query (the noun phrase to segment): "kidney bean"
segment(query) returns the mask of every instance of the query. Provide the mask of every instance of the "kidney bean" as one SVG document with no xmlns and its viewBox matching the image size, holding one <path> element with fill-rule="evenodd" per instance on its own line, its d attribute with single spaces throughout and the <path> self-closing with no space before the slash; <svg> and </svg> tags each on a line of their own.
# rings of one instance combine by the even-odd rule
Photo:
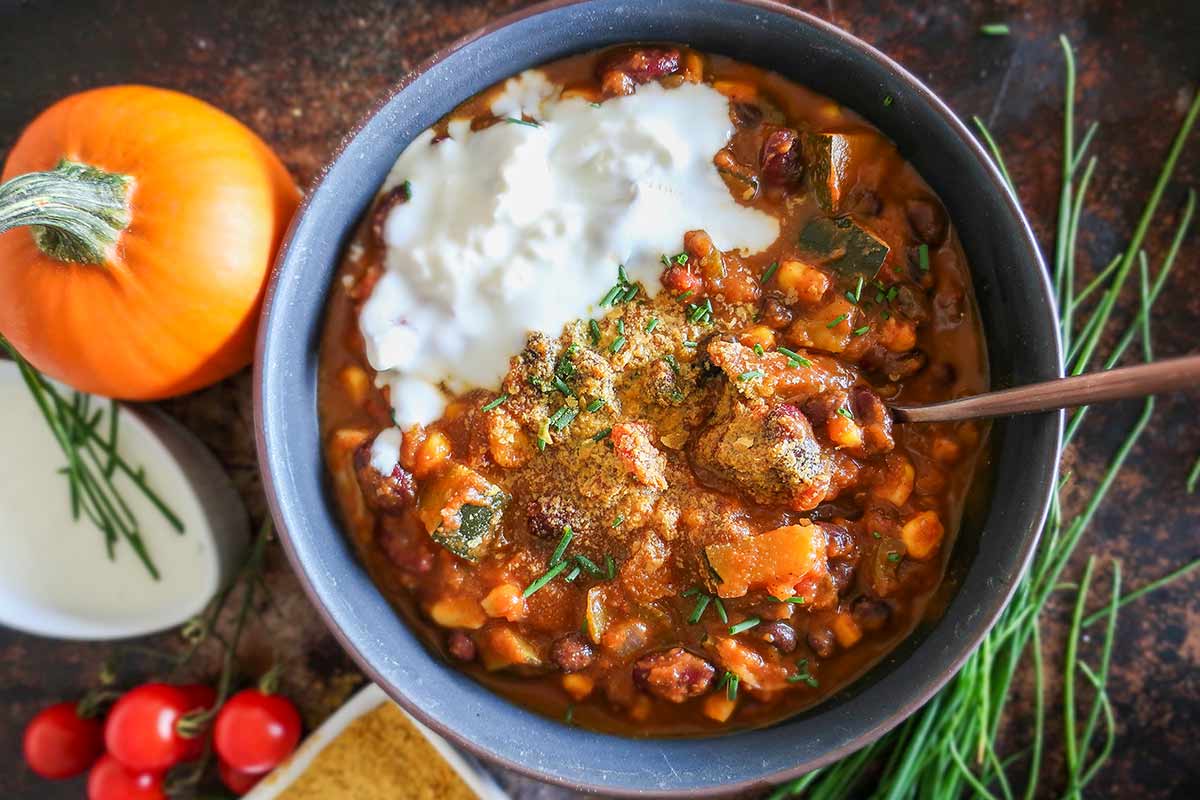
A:
<svg viewBox="0 0 1200 800">
<path fill-rule="evenodd" d="M 633 682 L 643 690 L 674 703 L 678 703 L 707 692 L 717 671 L 711 663 L 681 647 L 674 648 L 644 656 L 635 663 L 633 669 Z"/>
<path fill-rule="evenodd" d="M 373 438 L 365 442 L 356 449 L 354 456 L 355 473 L 364 496 L 369 506 L 379 511 L 388 512 L 397 511 L 412 505 L 415 499 L 415 483 L 412 475 L 397 464 L 389 475 L 383 475 L 371 465 L 371 452 Z"/>
<path fill-rule="evenodd" d="M 944 241 L 947 234 L 948 222 L 945 212 L 936 200 L 925 198 L 914 198 L 906 201 L 905 208 L 907 220 L 914 233 L 921 242 L 931 246 L 938 246 Z"/>
<path fill-rule="evenodd" d="M 584 669 L 590 665 L 594 658 L 594 652 L 591 644 L 581 632 L 574 632 L 561 637 L 554 642 L 551 652 L 551 660 L 564 672 L 576 672 Z"/>
<path fill-rule="evenodd" d="M 459 661 L 468 662 L 472 661 L 476 658 L 477 650 L 475 642 L 464 632 L 457 630 L 452 630 L 447 637 L 447 648 L 451 656 Z"/>
<path fill-rule="evenodd" d="M 781 620 L 760 625 L 755 629 L 759 638 L 771 645 L 783 653 L 792 653 L 797 647 L 797 636 L 792 626 Z"/>
<path fill-rule="evenodd" d="M 803 163 L 801 149 L 796 131 L 789 128 L 776 128 L 770 132 L 764 140 L 760 155 L 761 174 L 764 182 L 778 186 L 789 187 L 799 183 L 803 175 Z"/>
</svg>

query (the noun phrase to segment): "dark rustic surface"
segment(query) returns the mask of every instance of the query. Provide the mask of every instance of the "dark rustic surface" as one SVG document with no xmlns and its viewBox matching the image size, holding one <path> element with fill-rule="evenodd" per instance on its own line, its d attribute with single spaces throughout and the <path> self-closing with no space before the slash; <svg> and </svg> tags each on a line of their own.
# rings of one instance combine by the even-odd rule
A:
<svg viewBox="0 0 1200 800">
<path fill-rule="evenodd" d="M 276 148 L 302 184 L 310 181 L 345 132 L 393 82 L 432 51 L 522 3 L 505 0 L 446 0 L 301 3 L 286 0 L 59 2 L 0 4 L 0 148 L 7 148 L 35 112 L 70 91 L 117 82 L 143 82 L 185 90 L 221 106 L 252 126 Z M 1051 240 L 1057 196 L 1062 61 L 1055 37 L 1065 31 L 1077 45 L 1080 67 L 1080 119 L 1101 121 L 1095 152 L 1103 154 L 1083 224 L 1081 263 L 1089 271 L 1127 238 L 1200 73 L 1200 5 L 1192 0 L 1016 3 L 982 0 L 917 3 L 830 0 L 798 4 L 866 39 L 903 63 L 962 115 L 986 118 L 1007 152 L 1010 169 L 1043 244 Z M 1116 754 L 1088 794 L 1124 798 L 1200 797 L 1200 601 L 1195 578 L 1129 608 L 1122 618 L 1111 696 L 1121 723 Z M 1154 420 L 1082 550 L 1123 559 L 1128 585 L 1140 584 L 1197 555 L 1200 496 L 1184 495 L 1185 474 L 1200 448 L 1195 396 L 1162 399 Z M 0 796 L 7 798 L 81 798 L 81 783 L 41 783 L 20 764 L 20 728 L 37 709 L 49 702 L 76 697 L 93 684 L 101 660 L 117 655 L 120 678 L 127 684 L 153 675 L 160 665 L 153 654 L 131 647 L 55 643 L 0 629 Z M 298 701 L 311 725 L 328 713 L 362 680 L 308 605 L 281 554 L 274 550 L 268 572 L 271 599 L 250 627 L 247 663 L 264 669 L 275 656 L 285 664 L 283 691 Z M 242 374 L 212 389 L 167 404 L 168 410 L 203 438 L 229 468 L 256 519 L 264 513 L 252 447 L 248 375 Z M 1200 236 L 1192 233 L 1154 322 L 1160 356 L 1200 351 Z M 1066 461 L 1082 485 L 1094 481 L 1138 411 L 1133 403 L 1096 413 Z M 1200 136 L 1194 136 L 1164 206 L 1174 219 L 1186 186 L 1200 183 Z M 505 776 L 520 797 L 564 797 L 566 793 Z M 1014 33 L 1005 39 L 978 36 L 980 23 L 1008 21 Z M 136 644 L 164 652 L 179 650 L 177 637 L 165 634 Z M 211 677 L 216 671 L 211 657 L 193 665 L 194 678 Z M 1148 240 L 1152 255 L 1163 249 L 1165 223 Z M 1062 608 L 1052 612 L 1050 641 L 1061 631 Z M 1014 717 L 1009 732 L 1018 739 L 1028 722 Z"/>
</svg>

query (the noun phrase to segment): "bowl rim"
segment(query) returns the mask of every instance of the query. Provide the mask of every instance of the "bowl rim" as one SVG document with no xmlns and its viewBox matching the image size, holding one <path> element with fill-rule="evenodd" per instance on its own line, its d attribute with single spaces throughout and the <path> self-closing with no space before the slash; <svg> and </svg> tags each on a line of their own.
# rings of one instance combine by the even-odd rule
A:
<svg viewBox="0 0 1200 800">
<path fill-rule="evenodd" d="M 679 788 L 617 786 L 565 776 L 506 755 L 480 743 L 444 723 L 416 703 L 382 674 L 340 625 L 322 599 L 291 538 L 269 459 L 264 410 L 266 371 L 264 367 L 272 313 L 279 313 L 274 302 L 296 230 L 331 171 L 364 128 L 403 91 L 442 61 L 475 42 L 505 28 L 543 14 L 601 0 L 543 0 L 504 15 L 434 51 L 382 94 L 345 134 L 311 182 L 283 238 L 265 290 L 253 366 L 253 407 L 257 461 L 269 512 L 286 555 L 303 590 L 330 632 L 363 672 L 404 709 L 429 728 L 478 757 L 528 777 L 573 789 L 616 797 L 709 797 L 758 788 L 790 780 L 847 756 L 883 737 L 931 700 L 959 671 L 1008 605 L 1036 550 L 1056 486 L 1066 412 L 1054 413 L 1050 433 L 1054 458 L 1045 480 L 1045 491 L 1036 498 L 1029 517 L 1032 529 L 1021 543 L 1010 582 L 972 622 L 973 632 L 960 645 L 960 651 L 937 674 L 930 678 L 900 706 L 846 743 L 786 769 L 728 783 L 709 783 Z M 839 27 L 812 14 L 773 0 L 716 0 L 794 19 L 881 67 L 913 93 L 948 126 L 982 168 L 992 191 L 997 193 L 1016 222 L 1031 266 L 1037 266 L 1036 287 L 1051 310 L 1057 306 L 1038 242 L 1016 196 L 990 156 L 953 111 L 917 77 L 874 46 Z M 1063 374 L 1062 342 L 1057 326 L 1051 324 L 1049 341 L 1039 344 L 1051 348 L 1057 377 Z M 688 740 L 702 745 L 721 741 L 725 736 Z M 668 740 L 640 739 L 650 745 Z"/>
</svg>

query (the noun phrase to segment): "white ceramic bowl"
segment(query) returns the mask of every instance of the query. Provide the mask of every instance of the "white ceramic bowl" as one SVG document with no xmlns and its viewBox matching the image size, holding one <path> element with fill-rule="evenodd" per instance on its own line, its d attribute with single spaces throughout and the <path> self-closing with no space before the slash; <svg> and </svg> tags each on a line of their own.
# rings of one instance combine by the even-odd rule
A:
<svg viewBox="0 0 1200 800">
<path fill-rule="evenodd" d="M 107 558 L 103 534 L 89 519 L 72 520 L 68 482 L 58 471 L 67 461 L 29 392 L 14 363 L 0 362 L 0 543 L 0 624 L 30 633 L 62 639 L 105 640 L 143 635 L 181 624 L 201 610 L 238 563 L 248 540 L 248 520 L 242 501 L 215 458 L 193 435 L 154 407 L 141 405 L 122 406 L 119 416 L 118 451 L 132 467 L 145 466 L 148 483 L 184 522 L 184 533 L 177 532 L 126 477 L 117 472 L 112 479 L 137 518 L 146 547 L 162 576 L 154 581 L 126 541 L 117 541 L 114 559 Z M 92 407 L 107 409 L 108 401 L 96 397 Z"/>
</svg>

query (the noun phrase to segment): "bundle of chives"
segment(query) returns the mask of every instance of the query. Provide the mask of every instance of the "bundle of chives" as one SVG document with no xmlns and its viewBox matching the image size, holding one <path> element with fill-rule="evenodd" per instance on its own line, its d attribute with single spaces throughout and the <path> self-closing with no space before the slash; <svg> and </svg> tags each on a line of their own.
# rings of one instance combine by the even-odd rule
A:
<svg viewBox="0 0 1200 800">
<path fill-rule="evenodd" d="M 1061 583 L 1061 576 L 1129 454 L 1153 415 L 1155 401 L 1150 397 L 1078 516 L 1067 519 L 1059 499 L 1071 476 L 1061 480 L 1031 566 L 996 625 L 961 670 L 934 699 L 890 735 L 836 763 L 778 787 L 769 800 L 802 795 L 813 800 L 833 800 L 863 793 L 859 780 L 871 764 L 881 765 L 871 797 L 891 799 L 935 797 L 1034 798 L 1039 788 L 1059 779 L 1065 797 L 1078 798 L 1110 756 L 1115 738 L 1115 719 L 1106 689 L 1112 657 L 1117 618 L 1121 607 L 1199 568 L 1200 558 L 1130 593 L 1122 595 L 1120 562 L 1111 561 L 1111 595 L 1100 610 L 1085 616 L 1097 560 L 1089 557 L 1078 585 Z M 1082 162 L 1097 127 L 1093 124 L 1076 147 L 1074 129 L 1075 66 L 1069 41 L 1059 37 L 1066 61 L 1063 168 L 1053 272 L 1069 375 L 1088 370 L 1132 272 L 1138 271 L 1138 312 L 1104 362 L 1104 370 L 1116 366 L 1136 337 L 1141 340 L 1143 359 L 1153 360 L 1150 321 L 1153 306 L 1163 290 L 1195 211 L 1195 193 L 1190 191 L 1173 239 L 1154 278 L 1142 245 L 1200 110 L 1200 95 L 1193 100 L 1127 247 L 1084 288 L 1076 290 L 1075 256 L 1080 216 L 1097 158 Z M 1053 593 L 1065 590 L 1075 590 L 1062 672 L 1064 776 L 1044 776 L 1047 688 L 1039 618 Z M 1026 657 L 1034 670 L 1032 741 L 1027 749 L 1003 758 L 996 748 L 998 729 L 1005 714 L 1014 677 Z M 1104 621 L 1098 661 L 1094 667 L 1081 657 L 1080 646 L 1086 627 Z M 979 118 L 974 120 L 1010 187 L 1012 183 L 995 142 Z M 1084 407 L 1070 415 L 1064 445 L 1075 437 L 1088 410 Z M 1081 709 L 1077 689 L 1081 679 L 1090 686 L 1091 702 Z M 1099 299 L 1080 325 L 1075 324 L 1085 301 L 1098 293 Z M 1009 771 L 1019 766 L 1027 778 L 1019 793 Z"/>
</svg>

